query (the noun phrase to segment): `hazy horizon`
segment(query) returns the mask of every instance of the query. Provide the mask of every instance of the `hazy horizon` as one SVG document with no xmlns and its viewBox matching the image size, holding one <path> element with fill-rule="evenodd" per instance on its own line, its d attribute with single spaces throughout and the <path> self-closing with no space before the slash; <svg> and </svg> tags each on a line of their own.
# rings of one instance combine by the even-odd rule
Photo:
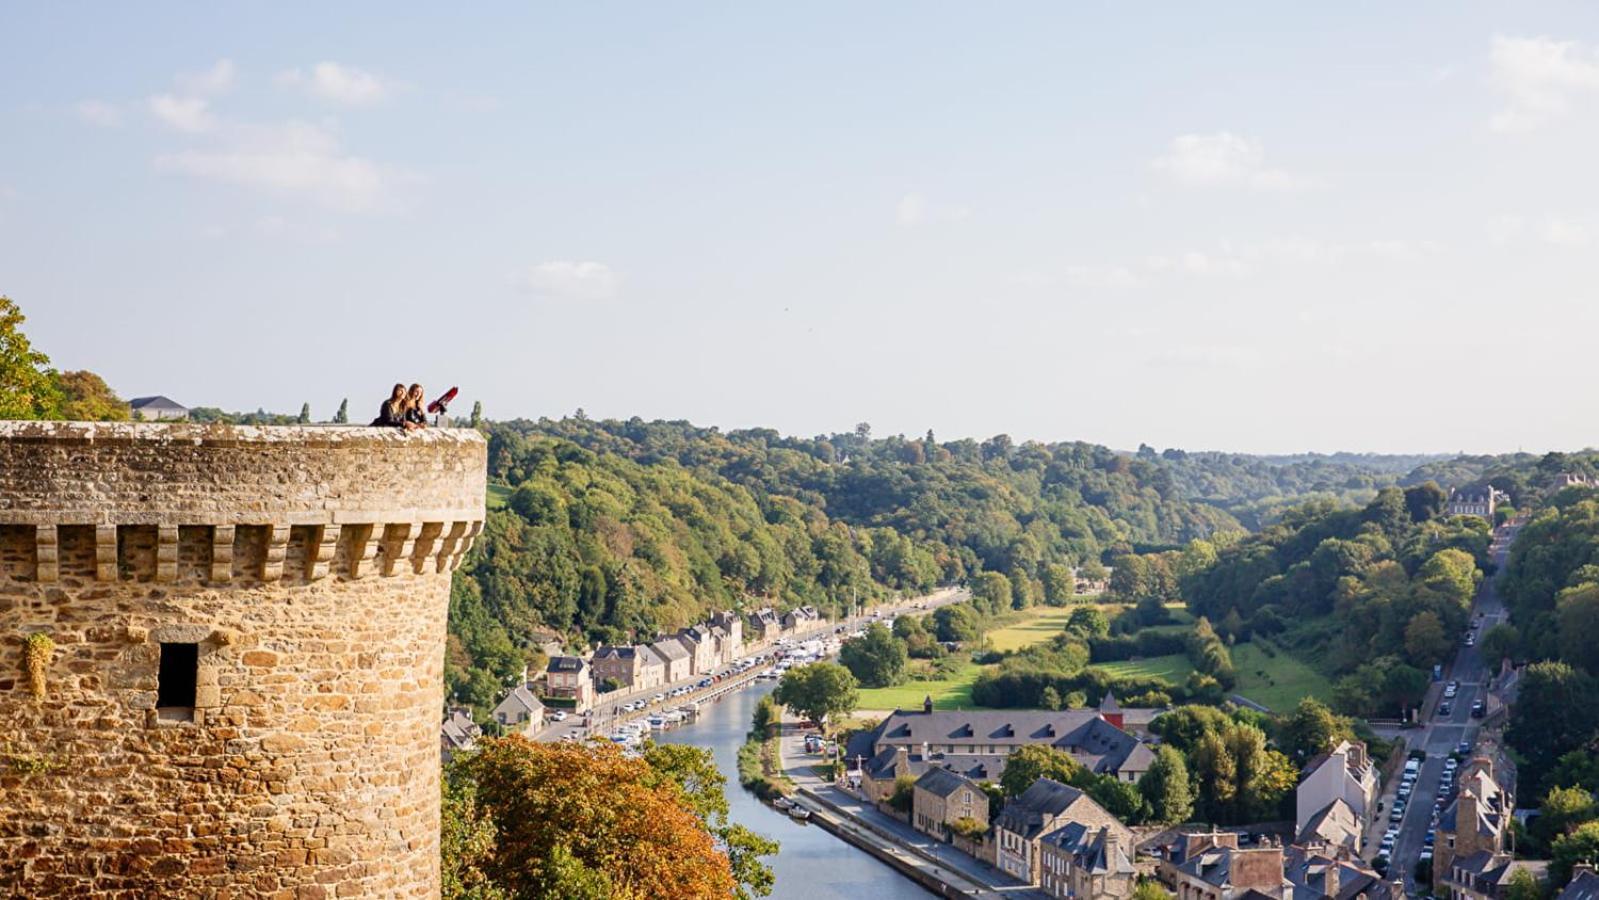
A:
<svg viewBox="0 0 1599 900">
<path fill-rule="evenodd" d="M 0 12 L 11 71 L 0 90 L 0 291 L 22 305 L 30 338 L 62 368 L 99 371 L 125 397 L 164 393 L 185 404 L 330 415 L 343 396 L 365 422 L 394 380 L 462 388 L 461 413 L 480 398 L 489 417 L 661 418 L 806 436 L 872 423 L 874 433 L 1086 441 L 1118 448 L 1216 447 L 1228 452 L 1533 453 L 1598 444 L 1599 397 L 1585 387 L 1599 318 L 1599 183 L 1590 176 L 1599 140 L 1599 12 L 1581 2 L 1365 4 L 1313 9 L 1258 2 L 1209 9 L 1182 3 L 1143 8 L 1020 3 L 996 9 L 920 5 L 483 7 L 425 16 L 375 3 L 277 8 L 12 7 Z"/>
</svg>

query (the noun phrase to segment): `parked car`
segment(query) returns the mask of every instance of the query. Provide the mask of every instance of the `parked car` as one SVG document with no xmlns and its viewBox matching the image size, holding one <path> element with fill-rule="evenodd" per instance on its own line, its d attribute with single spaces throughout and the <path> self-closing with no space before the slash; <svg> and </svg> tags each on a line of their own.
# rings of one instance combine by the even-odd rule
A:
<svg viewBox="0 0 1599 900">
<path fill-rule="evenodd" d="M 1452 704 L 1446 701 L 1439 706 L 1438 711 L 1438 715 L 1441 717 L 1446 717 L 1452 714 Z"/>
<path fill-rule="evenodd" d="M 1481 699 L 1477 699 L 1472 706 L 1470 714 L 1472 718 L 1483 718 L 1485 715 L 1485 702 Z"/>
</svg>

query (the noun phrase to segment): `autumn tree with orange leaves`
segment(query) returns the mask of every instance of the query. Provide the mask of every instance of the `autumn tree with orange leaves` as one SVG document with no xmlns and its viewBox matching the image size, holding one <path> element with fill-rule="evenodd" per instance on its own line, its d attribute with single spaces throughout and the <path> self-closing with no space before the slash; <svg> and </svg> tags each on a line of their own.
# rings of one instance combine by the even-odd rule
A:
<svg viewBox="0 0 1599 900">
<path fill-rule="evenodd" d="M 537 743 L 514 736 L 486 741 L 452 770 L 452 776 L 471 779 L 477 811 L 493 824 L 493 846 L 475 861 L 476 868 L 503 893 L 520 898 L 603 896 L 624 900 L 660 897 L 712 899 L 769 893 L 772 878 L 757 856 L 776 853 L 776 845 L 727 822 L 723 778 L 706 759 L 689 759 L 677 751 L 630 757 L 609 742 L 584 745 Z"/>
</svg>

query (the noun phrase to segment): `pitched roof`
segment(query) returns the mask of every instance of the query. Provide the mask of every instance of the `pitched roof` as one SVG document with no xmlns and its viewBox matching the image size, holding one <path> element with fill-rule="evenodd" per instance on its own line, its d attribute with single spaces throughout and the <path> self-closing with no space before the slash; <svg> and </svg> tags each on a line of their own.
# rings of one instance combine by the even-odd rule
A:
<svg viewBox="0 0 1599 900">
<path fill-rule="evenodd" d="M 1585 869 L 1578 872 L 1562 892 L 1557 896 L 1556 900 L 1599 900 L 1599 875 L 1591 869 Z"/>
<path fill-rule="evenodd" d="M 669 662 L 689 659 L 690 655 L 681 642 L 675 639 L 669 639 L 650 644 L 650 649 Z"/>
<path fill-rule="evenodd" d="M 973 710 L 895 711 L 876 731 L 876 747 L 886 743 L 935 748 L 955 741 L 993 747 L 1001 753 L 1023 745 L 1046 744 L 1067 752 L 1096 774 L 1147 771 L 1154 758 L 1154 752 L 1130 734 L 1108 723 L 1093 709 L 1059 711 L 1027 710 Z"/>
<path fill-rule="evenodd" d="M 1346 846 L 1358 849 L 1361 828 L 1359 818 L 1347 801 L 1340 797 L 1335 799 L 1309 818 L 1294 842 L 1303 845 L 1321 843 L 1333 846 Z"/>
<path fill-rule="evenodd" d="M 1337 866 L 1337 894 L 1335 900 L 1351 900 L 1364 894 L 1369 898 L 1386 896 L 1385 884 L 1377 874 L 1358 860 L 1338 860 L 1323 854 L 1310 852 L 1298 847 L 1285 848 L 1284 875 L 1292 884 L 1294 900 L 1312 900 L 1329 896 L 1325 890 L 1328 871 Z"/>
<path fill-rule="evenodd" d="M 455 749 L 466 749 L 472 746 L 476 738 L 481 736 L 481 728 L 472 719 L 468 712 L 459 708 L 451 709 L 449 716 L 441 723 L 441 739 Z"/>
<path fill-rule="evenodd" d="M 945 769 L 933 767 L 924 772 L 917 780 L 916 787 L 940 797 L 947 798 L 963 788 L 969 788 L 981 792 L 976 784 L 956 773 Z"/>
<path fill-rule="evenodd" d="M 1046 846 L 1072 857 L 1075 866 L 1081 868 L 1091 874 L 1130 874 L 1135 871 L 1133 864 L 1127 853 L 1130 842 L 1119 843 L 1115 848 L 1114 859 L 1107 849 L 1109 826 L 1091 827 L 1087 823 L 1074 821 L 1041 837 L 1041 846 Z"/>
<path fill-rule="evenodd" d="M 996 826 L 1030 840 L 1040 835 L 1050 820 L 1064 812 L 1079 801 L 1093 803 L 1082 791 L 1048 778 L 1040 778 L 1019 796 L 1007 802 L 996 822 Z"/>
<path fill-rule="evenodd" d="M 588 664 L 582 658 L 573 656 L 553 656 L 547 662 L 546 672 L 579 672 Z"/>
<path fill-rule="evenodd" d="M 129 407 L 135 410 L 152 409 L 160 409 L 186 411 L 187 408 L 163 395 L 135 398 L 129 401 Z"/>
<path fill-rule="evenodd" d="M 496 706 L 494 713 L 498 714 L 503 710 L 510 711 L 518 708 L 530 715 L 543 712 L 543 705 L 533 693 L 526 684 L 519 684 L 509 692 L 505 698 Z"/>
</svg>

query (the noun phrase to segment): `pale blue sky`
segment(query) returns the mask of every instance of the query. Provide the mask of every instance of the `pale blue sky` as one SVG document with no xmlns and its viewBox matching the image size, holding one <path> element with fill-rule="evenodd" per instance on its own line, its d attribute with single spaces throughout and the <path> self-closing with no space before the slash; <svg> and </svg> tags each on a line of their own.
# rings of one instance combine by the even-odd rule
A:
<svg viewBox="0 0 1599 900">
<path fill-rule="evenodd" d="M 330 412 L 342 396 L 365 419 L 393 380 L 457 383 L 492 416 L 637 415 L 810 434 L 871 422 L 876 432 L 1055 439 L 1256 451 L 1569 449 L 1599 443 L 1599 394 L 1591 389 L 1599 324 L 1599 5 L 1571 3 L 1179 3 L 481 5 L 406 15 L 389 3 L 204 8 L 61 4 L 0 9 L 0 290 L 23 304 L 33 338 L 62 367 L 100 370 L 124 396 L 163 392 L 192 405 Z"/>
</svg>

